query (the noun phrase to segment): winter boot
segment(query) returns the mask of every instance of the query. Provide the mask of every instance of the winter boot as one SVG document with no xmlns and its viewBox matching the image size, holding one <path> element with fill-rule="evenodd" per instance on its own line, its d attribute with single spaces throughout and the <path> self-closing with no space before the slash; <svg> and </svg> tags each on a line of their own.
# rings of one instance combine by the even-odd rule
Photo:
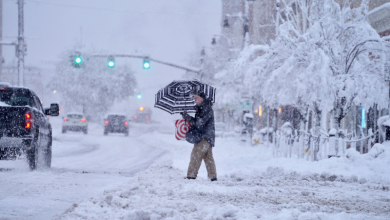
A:
<svg viewBox="0 0 390 220">
<path fill-rule="evenodd" d="M 186 177 L 183 179 L 195 179 L 197 178 L 191 177 Z"/>
</svg>

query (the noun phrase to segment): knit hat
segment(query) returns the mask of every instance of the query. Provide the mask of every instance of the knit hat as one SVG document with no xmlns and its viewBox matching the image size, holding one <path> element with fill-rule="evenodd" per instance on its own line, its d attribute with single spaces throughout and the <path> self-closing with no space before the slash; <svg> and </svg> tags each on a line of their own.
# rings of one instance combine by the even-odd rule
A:
<svg viewBox="0 0 390 220">
<path fill-rule="evenodd" d="M 194 95 L 197 95 L 204 99 L 206 99 L 207 98 L 205 94 L 202 90 L 198 90 L 194 92 Z"/>
</svg>

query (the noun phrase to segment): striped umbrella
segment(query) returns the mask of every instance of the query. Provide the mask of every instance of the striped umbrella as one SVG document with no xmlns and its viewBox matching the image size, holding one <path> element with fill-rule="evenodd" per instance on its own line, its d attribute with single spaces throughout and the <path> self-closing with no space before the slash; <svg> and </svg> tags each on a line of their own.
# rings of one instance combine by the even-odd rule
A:
<svg viewBox="0 0 390 220">
<path fill-rule="evenodd" d="M 159 108 L 171 114 L 185 112 L 192 113 L 196 112 L 195 103 L 193 95 L 195 92 L 200 90 L 204 92 L 206 96 L 206 98 L 210 99 L 215 104 L 215 93 L 216 89 L 210 86 L 200 82 L 196 80 L 190 81 L 174 81 L 167 86 L 160 90 L 158 92 L 155 96 L 155 106 L 153 107 Z"/>
</svg>

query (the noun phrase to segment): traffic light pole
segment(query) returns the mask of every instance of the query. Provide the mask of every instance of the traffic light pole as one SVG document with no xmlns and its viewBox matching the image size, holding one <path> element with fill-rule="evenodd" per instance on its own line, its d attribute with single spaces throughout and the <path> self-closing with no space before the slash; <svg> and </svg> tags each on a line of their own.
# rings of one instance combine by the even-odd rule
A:
<svg viewBox="0 0 390 220">
<path fill-rule="evenodd" d="M 18 43 L 17 47 L 18 67 L 18 84 L 19 86 L 23 86 L 24 78 L 24 31 L 24 9 L 23 11 L 24 4 L 24 0 L 18 0 Z"/>
<path fill-rule="evenodd" d="M 3 31 L 2 32 L 3 26 L 3 0 L 0 0 L 0 41 L 2 41 Z M 2 66 L 3 64 L 2 47 L 0 44 L 0 82 L 2 78 Z"/>
<path fill-rule="evenodd" d="M 0 45 L 6 45 L 15 46 L 16 55 L 18 58 L 18 84 L 19 86 L 23 86 L 24 82 L 24 58 L 25 52 L 24 37 L 24 0 L 18 0 L 17 5 L 18 3 L 18 37 L 17 42 L 8 42 L 2 41 L 2 18 L 0 18 L 1 22 L 0 25 Z M 2 56 L 0 54 L 0 68 L 1 68 L 2 68 L 2 64 L 3 60 Z M 1 0 L 0 8 L 1 12 L 0 13 L 2 17 L 2 2 Z M 2 70 L 0 69 L 0 70 L 0 74 Z"/>
<path fill-rule="evenodd" d="M 200 70 L 196 70 L 186 67 L 178 65 L 175 64 L 162 61 L 150 58 L 151 57 L 137 55 L 121 54 L 112 54 L 108 55 L 93 55 L 90 57 L 104 57 L 104 58 L 112 56 L 113 57 L 131 58 L 135 58 L 146 59 L 146 58 L 150 61 L 154 61 L 154 62 L 177 68 L 180 69 L 186 70 L 187 71 L 196 73 L 200 73 Z"/>
</svg>

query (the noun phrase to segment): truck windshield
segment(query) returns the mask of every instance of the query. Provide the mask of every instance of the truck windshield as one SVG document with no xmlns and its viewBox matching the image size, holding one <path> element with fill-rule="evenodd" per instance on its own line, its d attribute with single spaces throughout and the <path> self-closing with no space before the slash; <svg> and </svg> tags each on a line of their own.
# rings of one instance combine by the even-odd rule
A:
<svg viewBox="0 0 390 220">
<path fill-rule="evenodd" d="M 0 90 L 0 102 L 7 104 L 5 105 L 14 106 L 28 106 L 35 107 L 34 102 L 31 96 L 28 91 L 22 90 L 14 90 L 10 89 L 12 90 Z"/>
<path fill-rule="evenodd" d="M 108 118 L 109 121 L 115 121 L 113 120 L 118 121 L 126 121 L 126 117 L 125 116 L 115 115 L 109 115 Z"/>
</svg>

